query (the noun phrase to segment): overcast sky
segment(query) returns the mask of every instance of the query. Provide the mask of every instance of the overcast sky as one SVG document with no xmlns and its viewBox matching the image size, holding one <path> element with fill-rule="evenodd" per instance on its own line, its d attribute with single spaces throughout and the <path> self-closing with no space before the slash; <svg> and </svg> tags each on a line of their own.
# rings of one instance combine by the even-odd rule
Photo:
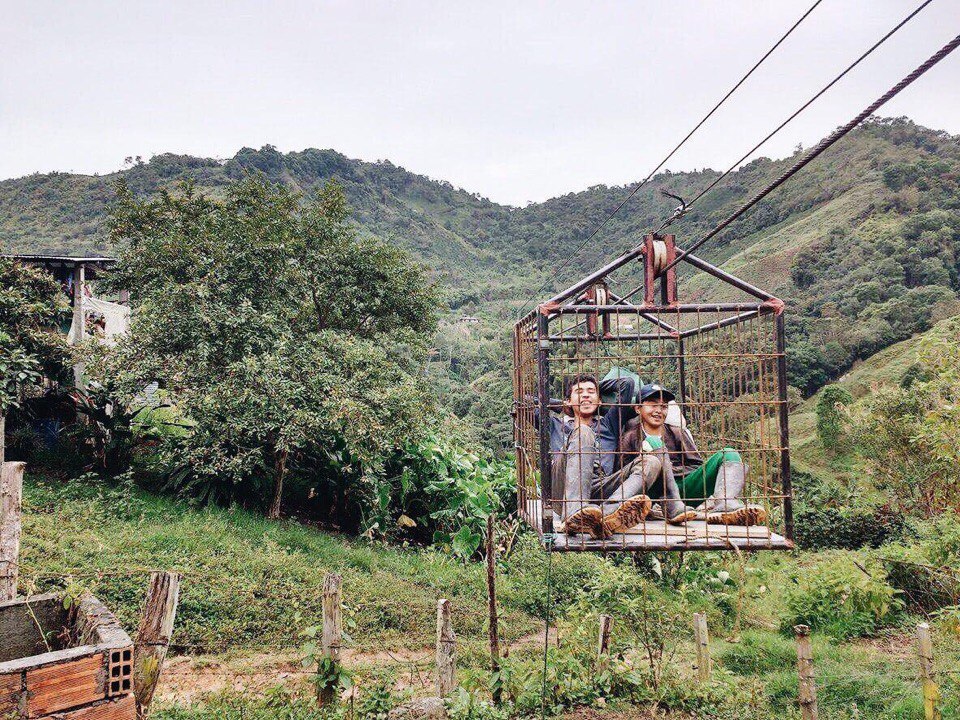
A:
<svg viewBox="0 0 960 720">
<path fill-rule="evenodd" d="M 814 0 L 637 0 L 633 2 L 461 2 L 457 1 L 229 2 L 66 2 L 0 0 L 0 179 L 56 170 L 102 174 L 122 168 L 125 157 L 170 152 L 226 158 L 244 146 L 274 145 L 282 151 L 329 147 L 363 160 L 383 159 L 510 204 L 537 201 L 600 183 L 621 184 L 642 178 L 805 10 Z M 825 0 L 669 165 L 672 170 L 727 166 L 915 7 L 921 0 Z M 960 31 L 960 0 L 937 0 L 761 152 L 769 156 L 787 156 L 799 141 L 807 146 L 849 119 Z M 924 125 L 960 134 L 960 50 L 883 108 L 883 115 L 906 115 Z"/>
</svg>

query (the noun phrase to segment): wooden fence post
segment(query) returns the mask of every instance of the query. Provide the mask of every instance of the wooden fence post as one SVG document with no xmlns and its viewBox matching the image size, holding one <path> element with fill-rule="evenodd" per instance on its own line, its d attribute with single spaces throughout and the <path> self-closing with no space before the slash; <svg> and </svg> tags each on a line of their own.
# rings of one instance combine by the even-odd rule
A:
<svg viewBox="0 0 960 720">
<path fill-rule="evenodd" d="M 172 572 L 155 572 L 151 575 L 133 655 L 133 680 L 138 720 L 146 718 L 158 683 L 172 634 L 179 600 L 180 575 Z"/>
<path fill-rule="evenodd" d="M 613 619 L 610 615 L 601 614 L 599 618 L 598 649 L 598 667 L 603 670 L 608 666 L 609 660 L 611 631 Z"/>
<path fill-rule="evenodd" d="M 700 683 L 709 683 L 711 674 L 711 661 L 709 647 L 709 639 L 706 614 L 702 613 L 695 613 L 693 617 L 694 621 L 693 627 L 696 646 L 698 676 Z"/>
<path fill-rule="evenodd" d="M 22 487 L 25 462 L 7 462 L 0 465 L 0 602 L 15 599 L 17 591 L 22 514 Z"/>
<path fill-rule="evenodd" d="M 799 685 L 799 700 L 803 720 L 818 720 L 818 713 L 812 650 L 809 636 L 810 628 L 805 625 L 796 625 L 794 629 L 797 646 Z"/>
<path fill-rule="evenodd" d="M 924 701 L 925 716 L 926 720 L 941 720 L 942 716 L 939 705 L 939 689 L 936 682 L 933 660 L 933 651 L 929 624 L 920 622 L 917 627 L 917 648 Z"/>
<path fill-rule="evenodd" d="M 487 518 L 486 537 L 486 562 L 489 620 L 489 643 L 491 662 L 491 673 L 496 674 L 500 672 L 501 663 L 498 624 L 498 615 L 496 591 L 496 546 L 494 534 L 495 515 L 491 513 Z M 492 688 L 492 700 L 497 706 L 502 702 L 502 683 L 494 682 Z"/>
<path fill-rule="evenodd" d="M 342 643 L 342 576 L 335 573 L 328 573 L 324 579 L 322 599 L 322 653 L 339 665 Z M 318 698 L 323 705 L 334 701 L 336 688 L 325 688 Z"/>
<path fill-rule="evenodd" d="M 436 654 L 437 676 L 436 684 L 438 696 L 442 698 L 447 696 L 456 686 L 456 636 L 452 624 L 450 602 L 446 599 L 439 599 L 437 609 L 437 631 Z"/>
</svg>

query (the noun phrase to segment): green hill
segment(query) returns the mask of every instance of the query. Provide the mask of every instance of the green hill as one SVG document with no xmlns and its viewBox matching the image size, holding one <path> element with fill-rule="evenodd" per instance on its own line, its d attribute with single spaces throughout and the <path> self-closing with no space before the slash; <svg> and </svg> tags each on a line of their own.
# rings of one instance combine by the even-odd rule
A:
<svg viewBox="0 0 960 720">
<path fill-rule="evenodd" d="M 489 339 L 500 338 L 518 308 L 531 304 L 541 283 L 557 289 L 633 245 L 671 211 L 674 203 L 657 194 L 660 187 L 689 198 L 718 176 L 716 170 L 661 174 L 643 188 L 557 278 L 552 274 L 622 199 L 627 188 L 601 185 L 521 208 L 506 206 L 383 161 L 371 163 L 350 159 L 332 150 L 311 149 L 284 154 L 269 145 L 257 150 L 245 148 L 226 161 L 165 154 L 110 175 L 39 174 L 0 182 L 0 250 L 81 254 L 105 249 L 105 218 L 115 182 L 122 175 L 137 193 L 151 193 L 189 178 L 212 195 L 247 173 L 260 173 L 310 195 L 332 177 L 343 183 L 357 223 L 365 231 L 409 249 L 449 286 L 451 310 L 479 315 L 486 323 L 476 332 Z M 788 301 L 792 383 L 809 393 L 859 360 L 930 326 L 935 319 L 956 311 L 960 276 L 960 145 L 955 137 L 901 119 L 877 119 L 859 128 L 706 247 L 700 254 L 771 289 Z M 691 242 L 795 161 L 793 157 L 779 160 L 757 159 L 734 172 L 673 228 L 681 245 Z M 715 294 L 701 278 L 684 277 L 680 289 L 702 298 Z M 487 362 L 470 380 L 494 369 Z"/>
</svg>

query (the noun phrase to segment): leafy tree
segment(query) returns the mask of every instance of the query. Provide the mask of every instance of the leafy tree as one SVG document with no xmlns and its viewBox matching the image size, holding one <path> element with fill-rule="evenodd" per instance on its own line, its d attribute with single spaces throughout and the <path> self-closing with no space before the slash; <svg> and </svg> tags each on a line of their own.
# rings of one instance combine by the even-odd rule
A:
<svg viewBox="0 0 960 720">
<path fill-rule="evenodd" d="M 146 383 L 158 380 L 192 430 L 184 435 L 169 437 L 166 448 L 178 488 L 208 501 L 267 500 L 271 517 L 279 516 L 284 482 L 292 466 L 306 457 L 336 446 L 362 469 L 361 480 L 373 494 L 387 454 L 421 434 L 428 407 L 427 389 L 416 376 L 427 341 L 436 324 L 437 290 L 403 252 L 358 234 L 350 223 L 342 190 L 332 182 L 305 208 L 297 195 L 259 179 L 247 179 L 228 187 L 223 202 L 207 198 L 188 184 L 178 193 L 165 192 L 141 201 L 121 184 L 111 218 L 112 238 L 123 250 L 107 287 L 132 290 L 135 307 L 130 335 L 92 366 L 104 378 L 118 378 L 123 400 L 131 403 Z"/>
<path fill-rule="evenodd" d="M 849 450 L 849 439 L 847 431 L 847 419 L 846 410 L 854 399 L 846 389 L 838 385 L 833 384 L 824 388 L 816 404 L 817 434 L 822 446 L 830 453 L 842 454 Z"/>
<path fill-rule="evenodd" d="M 956 470 L 960 463 L 960 440 L 957 431 L 960 419 L 960 343 L 956 339 L 960 333 L 960 320 L 952 319 L 943 335 L 926 337 L 920 351 L 918 371 L 908 389 L 893 386 L 874 393 L 865 411 L 858 416 L 854 425 L 856 446 L 877 487 L 891 493 L 891 500 L 904 510 L 929 516 L 956 509 L 960 500 L 960 483 Z"/>
<path fill-rule="evenodd" d="M 4 457 L 4 435 L 6 415 L 10 409 L 18 404 L 26 387 L 38 384 L 44 375 L 58 377 L 63 370 L 68 356 L 66 344 L 60 336 L 49 331 L 65 308 L 65 299 L 53 278 L 46 272 L 0 257 L 0 463 Z"/>
</svg>

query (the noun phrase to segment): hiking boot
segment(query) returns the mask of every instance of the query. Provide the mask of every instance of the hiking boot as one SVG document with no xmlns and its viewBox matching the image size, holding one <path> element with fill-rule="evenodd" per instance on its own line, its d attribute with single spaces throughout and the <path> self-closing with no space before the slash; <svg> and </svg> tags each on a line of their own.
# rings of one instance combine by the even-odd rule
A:
<svg viewBox="0 0 960 720">
<path fill-rule="evenodd" d="M 630 498 L 621 503 L 619 507 L 611 513 L 603 518 L 603 524 L 609 534 L 620 533 L 636 526 L 645 519 L 650 512 L 652 503 L 648 496 L 641 494 Z"/>
<path fill-rule="evenodd" d="M 744 504 L 741 498 L 746 483 L 746 467 L 742 462 L 727 461 L 720 466 L 714 491 L 698 511 L 698 517 L 712 524 L 737 525 L 749 526 L 765 524 L 768 515 L 763 507 Z"/>
<path fill-rule="evenodd" d="M 668 517 L 667 522 L 672 525 L 680 525 L 697 518 L 699 514 L 696 510 L 682 503 L 680 503 L 671 508 L 672 512 Z"/>
<path fill-rule="evenodd" d="M 589 534 L 592 538 L 603 540 L 609 536 L 601 509 L 595 506 L 586 506 L 567 518 L 562 529 L 567 534 Z"/>
</svg>

